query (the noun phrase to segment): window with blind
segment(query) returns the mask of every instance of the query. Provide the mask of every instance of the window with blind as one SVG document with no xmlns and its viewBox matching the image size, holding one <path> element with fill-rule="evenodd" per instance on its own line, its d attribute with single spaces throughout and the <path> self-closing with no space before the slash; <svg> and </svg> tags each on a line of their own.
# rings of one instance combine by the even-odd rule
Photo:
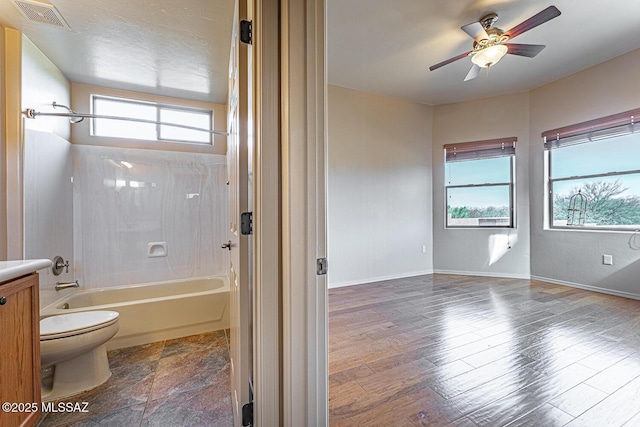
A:
<svg viewBox="0 0 640 427">
<path fill-rule="evenodd" d="M 548 162 L 549 210 L 550 226 L 555 228 L 582 229 L 636 230 L 640 228 L 640 126 L 634 123 L 640 116 L 640 109 L 630 111 L 598 119 L 544 132 L 543 136 Z"/>
<path fill-rule="evenodd" d="M 514 227 L 514 162 L 516 137 L 444 145 L 445 165 L 446 227 L 468 227 L 473 228 L 496 227 Z"/>
</svg>

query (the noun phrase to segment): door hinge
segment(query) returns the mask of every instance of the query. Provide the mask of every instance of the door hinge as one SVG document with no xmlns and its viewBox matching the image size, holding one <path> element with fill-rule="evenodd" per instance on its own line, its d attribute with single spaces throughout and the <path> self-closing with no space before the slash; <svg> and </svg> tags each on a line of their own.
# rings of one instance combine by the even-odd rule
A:
<svg viewBox="0 0 640 427">
<path fill-rule="evenodd" d="M 242 426 L 253 426 L 253 402 L 251 402 L 244 405 L 243 404 L 242 411 Z"/>
<path fill-rule="evenodd" d="M 326 275 L 328 270 L 328 262 L 326 258 L 318 258 L 317 261 L 317 275 Z"/>
<path fill-rule="evenodd" d="M 252 212 L 245 212 L 241 214 L 241 234 L 244 235 L 251 235 L 253 230 L 253 219 Z"/>
<path fill-rule="evenodd" d="M 252 44 L 252 21 L 242 20 L 241 19 L 240 26 L 240 41 L 246 44 Z"/>
</svg>

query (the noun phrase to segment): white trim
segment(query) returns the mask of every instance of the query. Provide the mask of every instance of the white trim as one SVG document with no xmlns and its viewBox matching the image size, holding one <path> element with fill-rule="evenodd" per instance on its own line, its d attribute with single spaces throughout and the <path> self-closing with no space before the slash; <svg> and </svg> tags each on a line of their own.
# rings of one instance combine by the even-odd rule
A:
<svg viewBox="0 0 640 427">
<path fill-rule="evenodd" d="M 240 19 L 253 20 L 253 0 L 236 0 L 233 27 L 233 39 L 230 53 L 228 119 L 229 128 L 233 129 L 228 139 L 227 150 L 229 205 L 229 225 L 228 236 L 232 249 L 229 255 L 230 293 L 229 297 L 230 315 L 230 358 L 233 362 L 231 374 L 232 403 L 235 427 L 242 427 L 242 407 L 250 401 L 250 349 L 251 329 L 253 312 L 250 312 L 252 287 L 250 283 L 253 262 L 250 236 L 241 235 L 238 231 L 241 212 L 252 210 L 250 202 L 254 196 L 247 194 L 251 189 L 251 165 L 255 163 L 253 159 L 255 112 L 254 104 L 253 55 L 253 45 L 240 43 L 239 27 Z"/>
<path fill-rule="evenodd" d="M 280 72 L 280 37 L 279 32 L 280 4 L 278 0 L 254 0 L 254 11 L 253 34 L 255 91 L 254 96 L 255 117 L 254 186 L 253 208 L 254 212 L 254 294 L 253 299 L 254 339 L 254 426 L 282 426 L 282 379 L 281 288 L 282 278 L 281 265 L 282 259 L 281 246 L 280 133 L 281 95 Z"/>
<path fill-rule="evenodd" d="M 328 426 L 328 355 L 326 293 L 326 277 L 316 275 L 316 259 L 325 255 L 326 240 L 325 221 L 325 132 L 324 119 L 325 105 L 324 0 L 281 0 L 281 103 L 282 231 L 282 414 L 282 426 Z"/>
<path fill-rule="evenodd" d="M 489 277 L 504 278 L 527 279 L 531 278 L 530 274 L 512 273 L 490 272 L 467 271 L 449 270 L 434 269 L 434 274 L 442 274 L 457 275 L 474 276 Z"/>
<path fill-rule="evenodd" d="M 308 387 L 314 391 L 309 395 L 308 405 L 309 411 L 307 417 L 309 425 L 322 426 L 329 426 L 328 366 L 329 362 L 328 347 L 328 275 L 316 275 L 317 258 L 327 258 L 327 177 L 328 177 L 326 120 L 327 114 L 327 68 L 325 0 L 315 0 L 307 5 L 306 19 L 308 31 L 307 42 L 308 50 L 307 71 L 309 108 L 307 112 L 308 134 L 309 139 L 315 142 L 315 153 L 309 157 L 310 164 L 308 173 L 313 174 L 309 180 L 311 194 L 315 189 L 315 200 L 308 201 L 310 208 L 314 210 L 308 219 L 309 234 L 314 234 L 311 264 L 311 284 L 315 280 L 308 313 L 308 338 L 317 344 L 309 344 L 312 355 L 308 359 L 308 364 L 316 369 L 309 376 Z"/>
<path fill-rule="evenodd" d="M 435 272 L 432 270 L 425 270 L 419 271 L 397 274 L 385 276 L 380 276 L 371 278 L 361 279 L 352 281 L 333 283 L 329 282 L 329 289 L 351 286 L 374 283 L 389 280 L 400 279 L 419 276 L 432 274 Z"/>
<path fill-rule="evenodd" d="M 539 276 L 532 275 L 530 280 L 536 280 L 550 283 L 560 285 L 601 293 L 617 296 L 633 299 L 640 300 L 640 294 L 603 288 L 595 286 L 582 284 Z"/>
</svg>

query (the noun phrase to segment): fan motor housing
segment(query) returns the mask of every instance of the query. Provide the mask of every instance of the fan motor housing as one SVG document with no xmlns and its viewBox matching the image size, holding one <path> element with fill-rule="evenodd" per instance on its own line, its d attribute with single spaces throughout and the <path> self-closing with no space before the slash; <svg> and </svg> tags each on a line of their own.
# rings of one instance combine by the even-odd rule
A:
<svg viewBox="0 0 640 427">
<path fill-rule="evenodd" d="M 498 19 L 498 15 L 495 13 L 491 13 L 482 17 L 478 22 L 480 22 L 484 29 L 487 30 L 493 26 Z"/>
<path fill-rule="evenodd" d="M 485 30 L 489 38 L 487 39 L 483 39 L 475 41 L 474 40 L 473 49 L 479 49 L 498 44 L 504 43 L 510 38 L 506 35 L 504 35 L 504 31 L 502 29 L 495 27 L 491 27 L 486 29 Z"/>
</svg>

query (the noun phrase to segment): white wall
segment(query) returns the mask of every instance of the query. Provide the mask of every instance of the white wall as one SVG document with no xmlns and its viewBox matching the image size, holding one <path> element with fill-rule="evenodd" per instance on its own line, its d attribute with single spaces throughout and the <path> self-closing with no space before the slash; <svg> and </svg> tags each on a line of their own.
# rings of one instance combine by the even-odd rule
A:
<svg viewBox="0 0 640 427">
<path fill-rule="evenodd" d="M 40 307 L 45 306 L 59 298 L 68 291 L 56 292 L 54 286 L 56 282 L 74 280 L 73 263 L 73 208 L 71 174 L 71 152 L 68 140 L 70 132 L 68 119 L 40 117 L 34 119 L 25 119 L 23 171 L 24 199 L 24 219 L 25 259 L 42 258 L 51 259 L 59 254 L 72 265 L 68 272 L 55 277 L 50 269 L 40 270 Z M 70 94 L 69 83 L 59 70 L 25 37 L 23 37 L 22 66 L 22 108 L 34 108 L 38 111 L 55 111 L 51 105 L 53 101 L 69 106 Z"/>
<path fill-rule="evenodd" d="M 225 156 L 218 155 L 90 146 L 73 144 L 74 248 L 78 278 L 83 288 L 98 288 L 202 276 L 227 274 L 228 252 L 219 246 L 227 240 L 227 196 Z M 167 257 L 148 257 L 147 247 L 150 242 L 167 242 Z"/>
<path fill-rule="evenodd" d="M 374 281 L 380 278 L 409 275 L 422 268 L 426 271 L 514 277 L 533 277 L 616 294 L 640 298 L 640 252 L 630 244 L 632 232 L 575 231 L 548 230 L 545 220 L 545 199 L 544 152 L 540 133 L 547 130 L 628 110 L 638 108 L 640 97 L 636 74 L 640 66 L 640 49 L 529 92 L 433 107 L 433 125 L 429 119 L 431 108 L 329 85 L 329 190 L 329 216 L 330 286 Z M 517 136 L 516 177 L 516 229 L 445 229 L 444 171 L 443 144 L 495 138 Z M 427 238 L 427 246 L 433 241 L 433 260 L 416 258 L 413 248 L 432 231 L 416 228 L 416 234 L 410 232 L 416 225 L 414 214 L 433 219 L 433 239 Z M 424 166 L 432 170 L 433 184 L 418 192 L 415 187 Z M 432 194 L 433 210 L 418 198 L 411 199 L 410 194 Z M 432 158 L 423 163 L 424 146 L 419 142 L 421 135 L 423 144 L 432 145 Z M 614 266 L 602 265 L 604 253 L 613 255 Z M 509 239 L 513 249 L 506 249 Z M 433 144 L 428 140 L 432 130 Z"/>
<path fill-rule="evenodd" d="M 434 110 L 433 141 L 433 193 L 434 271 L 481 275 L 497 275 L 511 277 L 528 277 L 529 273 L 529 168 L 529 96 L 527 92 L 452 104 L 436 106 Z M 516 229 L 465 229 L 445 228 L 445 199 L 444 144 L 499 138 L 517 136 L 516 151 Z M 507 248 L 510 239 L 511 249 Z"/>
<path fill-rule="evenodd" d="M 52 258 L 58 254 L 71 263 L 70 271 L 55 277 L 49 268 L 40 272 L 40 306 L 48 305 L 71 290 L 56 292 L 53 287 L 57 281 L 79 280 L 83 288 L 111 286 L 197 276 L 225 274 L 228 254 L 219 245 L 226 240 L 227 192 L 224 155 L 200 153 L 225 153 L 227 141 L 216 136 L 214 147 L 193 148 L 192 144 L 171 144 L 170 149 L 196 151 L 191 153 L 159 151 L 157 143 L 154 150 L 143 150 L 73 145 L 69 143 L 72 128 L 66 118 L 39 117 L 25 120 L 24 153 L 25 258 Z M 24 36 L 22 59 L 22 107 L 48 112 L 62 111 L 51 106 L 52 101 L 71 106 L 71 86 L 62 73 Z M 226 107 L 215 104 L 198 103 L 162 98 L 164 102 L 214 109 L 215 126 L 226 130 Z M 146 257 L 147 242 L 166 241 L 169 249 L 167 257 L 151 258 Z M 76 98 L 83 99 L 89 93 L 116 95 L 131 95 L 91 86 L 74 85 Z M 73 134 L 79 143 L 97 143 L 89 140 L 86 120 L 82 125 L 74 125 Z M 156 185 L 152 188 L 115 188 L 117 179 Z M 130 170 L 118 163 L 126 160 L 135 167 Z M 125 145 L 135 146 L 135 141 L 119 141 Z M 80 102 L 82 112 L 89 108 Z"/>
<path fill-rule="evenodd" d="M 431 128 L 432 107 L 329 85 L 328 90 L 328 228 L 329 286 L 333 287 L 428 273 L 432 272 Z M 422 245 L 426 246 L 426 253 L 422 252 Z"/>
<path fill-rule="evenodd" d="M 576 74 L 531 91 L 530 100 L 531 122 L 530 126 L 531 154 L 531 237 L 532 241 L 531 274 L 537 277 L 595 287 L 605 291 L 640 297 L 640 251 L 631 249 L 629 242 L 632 233 L 616 232 L 548 230 L 544 219 L 545 179 L 543 172 L 544 151 L 540 132 L 640 107 L 640 87 L 637 83 L 640 66 L 640 49 L 624 55 Z M 602 257 L 604 253 L 613 255 L 614 263 L 611 267 L 602 264 Z"/>
<path fill-rule="evenodd" d="M 23 111 L 28 107 L 40 112 L 67 112 L 63 109 L 51 106 L 54 101 L 70 107 L 70 84 L 62 73 L 27 37 L 23 35 L 22 46 L 22 103 Z M 25 119 L 25 128 L 38 130 L 53 133 L 66 140 L 70 141 L 70 127 L 68 119 L 56 117 L 41 116 L 34 119 Z"/>
</svg>

